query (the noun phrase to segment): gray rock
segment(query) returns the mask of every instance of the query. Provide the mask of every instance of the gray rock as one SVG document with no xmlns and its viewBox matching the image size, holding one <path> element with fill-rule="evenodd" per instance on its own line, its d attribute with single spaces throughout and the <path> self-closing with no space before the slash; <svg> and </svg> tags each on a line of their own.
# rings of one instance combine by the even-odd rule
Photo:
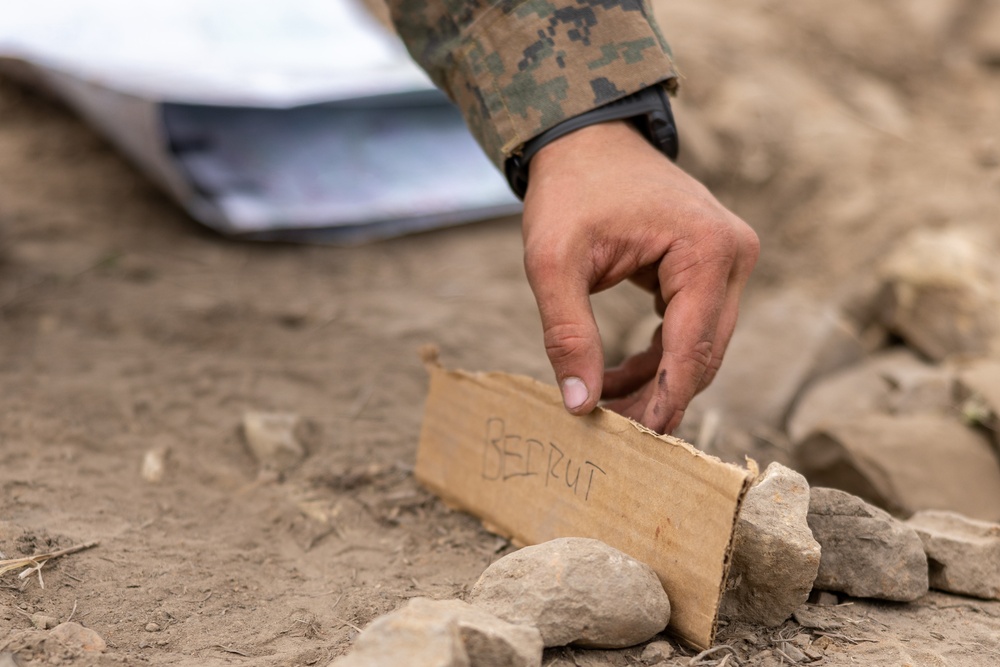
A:
<svg viewBox="0 0 1000 667">
<path fill-rule="evenodd" d="M 820 564 L 820 545 L 814 540 L 807 523 L 811 490 L 803 476 L 777 463 L 772 463 L 759 480 L 748 492 L 739 516 L 735 532 L 733 558 L 726 590 L 720 611 L 727 618 L 774 627 L 781 624 L 808 598 Z"/>
<path fill-rule="evenodd" d="M 814 487 L 821 486 L 842 489 L 894 514 L 907 516 L 916 511 L 927 509 L 945 509 L 983 520 L 1000 520 L 1000 463 L 987 436 L 947 416 L 933 414 L 898 416 L 874 414 L 825 426 L 797 445 L 795 449 L 796 466 Z"/>
<path fill-rule="evenodd" d="M 928 569 L 922 543 L 914 530 L 885 512 L 848 493 L 834 489 L 814 487 L 811 494 L 808 521 L 814 536 L 823 549 L 816 584 L 817 588 L 842 592 L 854 596 L 899 601 L 913 601 L 928 591 Z"/>
<path fill-rule="evenodd" d="M 908 522 L 916 531 L 923 542 L 930 567 L 930 584 L 932 588 L 949 592 L 996 600 L 1000 600 L 1000 524 L 973 520 L 952 512 L 936 511 L 923 511 L 914 515 Z"/>
<path fill-rule="evenodd" d="M 358 636 L 350 654 L 332 663 L 331 667 L 395 667 L 402 665 L 417 667 L 537 667 L 541 665 L 543 646 L 540 634 L 536 628 L 504 622 L 482 609 L 458 600 L 434 600 L 415 598 L 402 608 L 375 620 Z"/>
<path fill-rule="evenodd" d="M 1000 361 L 984 359 L 966 364 L 959 372 L 956 395 L 961 405 L 963 414 L 969 422 L 980 424 L 990 430 L 993 435 L 994 444 L 1000 447 Z"/>
<path fill-rule="evenodd" d="M 561 538 L 519 550 L 493 563 L 481 576 L 471 591 L 470 602 L 487 610 L 512 623 L 531 625 L 539 628 L 546 647 L 570 644 L 594 648 L 621 648 L 647 641 L 665 628 L 670 618 L 670 604 L 659 580 L 650 567 L 597 540 L 582 538 Z"/>
<path fill-rule="evenodd" d="M 300 462 L 306 455 L 305 449 L 299 439 L 296 432 L 300 426 L 301 420 L 299 416 L 292 414 L 249 411 L 243 416 L 242 427 L 244 438 L 249 449 L 261 468 L 278 472 L 285 471 Z"/>
<path fill-rule="evenodd" d="M 834 308 L 818 305 L 816 299 L 807 294 L 784 290 L 765 294 L 745 304 L 741 311 L 740 322 L 727 349 L 726 363 L 711 385 L 692 402 L 693 413 L 704 413 L 713 408 L 719 410 L 729 425 L 751 430 L 761 424 L 782 429 L 793 404 L 803 389 L 813 380 L 859 361 L 865 352 L 855 327 Z"/>
<path fill-rule="evenodd" d="M 919 230 L 902 241 L 879 268 L 885 282 L 882 311 L 885 327 L 905 340 L 908 344 L 937 362 L 956 355 L 973 356 L 989 353 L 998 326 L 996 288 L 988 267 L 993 258 L 981 241 L 963 230 Z"/>
<path fill-rule="evenodd" d="M 646 665 L 655 665 L 668 660 L 673 657 L 674 649 L 670 643 L 665 641 L 655 641 L 648 644 L 643 650 L 639 659 Z"/>
<path fill-rule="evenodd" d="M 803 392 L 790 415 L 786 429 L 793 442 L 800 442 L 815 431 L 829 425 L 846 422 L 872 414 L 948 413 L 954 409 L 954 375 L 951 370 L 926 363 L 906 348 L 893 348 L 873 355 L 859 363 L 819 379 Z"/>
<path fill-rule="evenodd" d="M 882 376 L 888 381 L 892 388 L 889 400 L 889 408 L 892 413 L 901 415 L 927 413 L 949 414 L 954 411 L 955 375 L 953 370 L 945 366 L 924 364 L 914 357 L 912 363 L 885 364 Z"/>
</svg>

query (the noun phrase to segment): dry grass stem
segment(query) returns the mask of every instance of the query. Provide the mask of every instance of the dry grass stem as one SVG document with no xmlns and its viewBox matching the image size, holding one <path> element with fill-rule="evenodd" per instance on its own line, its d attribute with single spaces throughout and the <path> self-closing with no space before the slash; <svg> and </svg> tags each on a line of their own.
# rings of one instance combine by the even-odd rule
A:
<svg viewBox="0 0 1000 667">
<path fill-rule="evenodd" d="M 41 583 L 41 567 L 50 560 L 98 546 L 99 541 L 92 541 L 44 554 L 40 554 L 28 557 L 0 560 L 0 575 L 25 567 L 29 568 L 19 574 L 19 578 L 24 579 L 33 572 L 37 572 Z"/>
<path fill-rule="evenodd" d="M 74 600 L 74 604 L 70 614 L 66 621 L 67 623 L 70 622 L 73 618 L 77 610 L 78 600 Z"/>
<path fill-rule="evenodd" d="M 705 659 L 721 651 L 725 650 L 729 651 L 733 659 L 737 666 L 741 666 L 741 663 L 736 655 L 735 649 L 729 645 L 719 645 L 706 650 L 692 657 L 688 664 L 693 667 L 698 665 L 702 665 L 706 664 Z"/>
<path fill-rule="evenodd" d="M 351 628 L 360 633 L 363 630 L 356 625 L 348 621 L 338 617 L 333 617 L 333 619 Z"/>
</svg>

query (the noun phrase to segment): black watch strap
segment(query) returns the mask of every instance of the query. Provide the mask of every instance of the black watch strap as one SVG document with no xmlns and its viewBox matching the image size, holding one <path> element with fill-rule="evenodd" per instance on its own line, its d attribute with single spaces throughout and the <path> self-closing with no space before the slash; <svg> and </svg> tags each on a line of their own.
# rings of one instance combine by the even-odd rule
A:
<svg viewBox="0 0 1000 667">
<path fill-rule="evenodd" d="M 525 143 L 521 153 L 510 157 L 505 164 L 505 174 L 512 190 L 522 200 L 527 190 L 530 161 L 541 148 L 564 135 L 587 126 L 610 121 L 627 119 L 631 120 L 648 141 L 672 160 L 676 159 L 679 149 L 679 140 L 668 96 L 662 85 L 655 85 L 562 122 L 549 129 Z"/>
</svg>

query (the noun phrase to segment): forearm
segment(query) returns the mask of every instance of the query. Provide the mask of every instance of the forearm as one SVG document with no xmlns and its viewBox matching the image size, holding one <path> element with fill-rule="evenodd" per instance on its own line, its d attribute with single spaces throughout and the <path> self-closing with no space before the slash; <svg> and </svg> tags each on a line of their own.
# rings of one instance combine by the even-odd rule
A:
<svg viewBox="0 0 1000 667">
<path fill-rule="evenodd" d="M 395 25 L 414 58 L 458 106 L 486 154 L 499 166 L 526 141 L 562 121 L 662 81 L 673 80 L 676 76 L 667 44 L 661 36 L 647 4 L 641 0 L 531 0 L 491 2 L 485 0 L 388 0 Z"/>
</svg>

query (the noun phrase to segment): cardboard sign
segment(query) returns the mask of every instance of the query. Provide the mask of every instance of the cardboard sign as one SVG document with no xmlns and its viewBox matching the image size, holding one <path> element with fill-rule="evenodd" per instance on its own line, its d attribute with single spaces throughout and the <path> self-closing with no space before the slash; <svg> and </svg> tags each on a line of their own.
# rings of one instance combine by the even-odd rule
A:
<svg viewBox="0 0 1000 667">
<path fill-rule="evenodd" d="M 753 475 L 747 470 L 724 463 L 675 438 L 658 435 L 621 416 L 600 408 L 587 417 L 574 417 L 565 412 L 558 389 L 524 377 L 496 373 L 480 374 L 444 370 L 429 359 L 430 387 L 415 471 L 418 480 L 446 501 L 481 518 L 486 528 L 524 546 L 562 537 L 575 536 L 599 539 L 650 565 L 658 575 L 672 603 L 671 631 L 694 647 L 709 648 L 715 635 L 717 615 L 729 565 L 735 521 Z"/>
</svg>

